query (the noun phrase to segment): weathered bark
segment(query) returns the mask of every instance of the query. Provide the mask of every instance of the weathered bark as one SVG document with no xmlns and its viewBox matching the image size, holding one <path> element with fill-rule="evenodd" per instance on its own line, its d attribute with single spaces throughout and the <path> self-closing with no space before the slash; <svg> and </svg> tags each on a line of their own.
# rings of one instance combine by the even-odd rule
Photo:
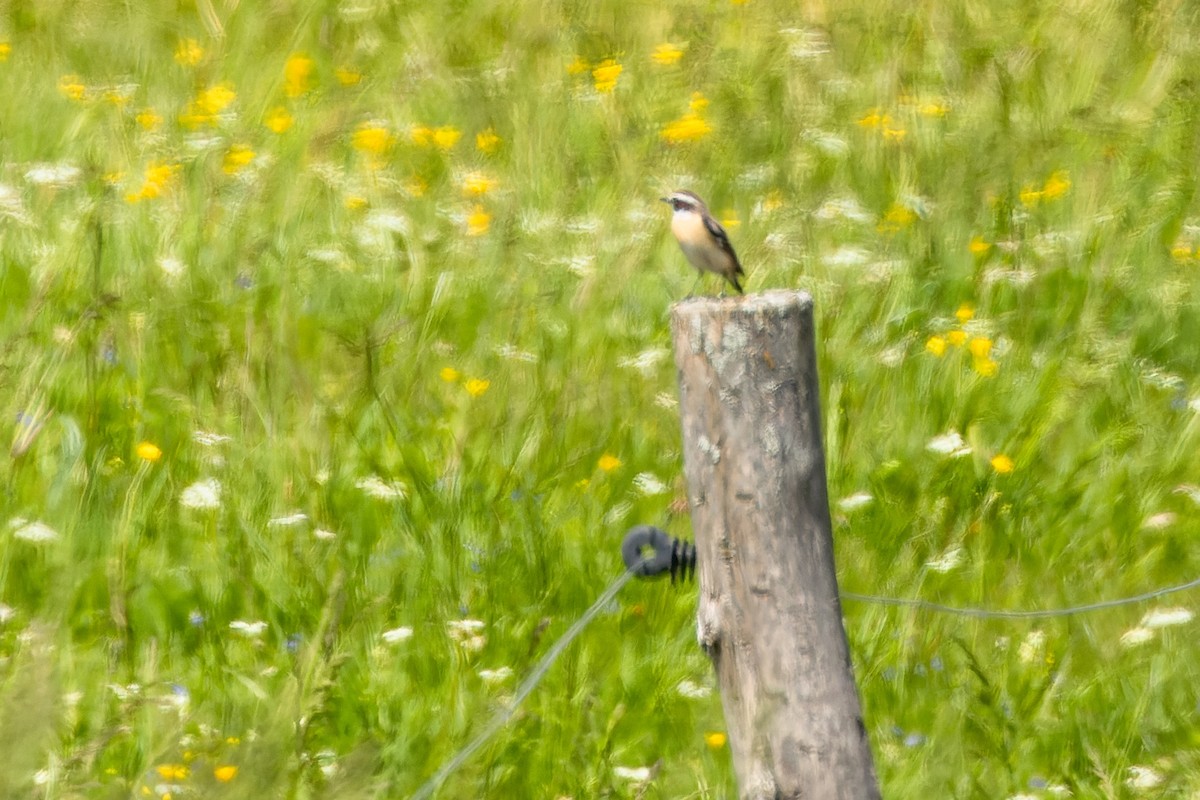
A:
<svg viewBox="0 0 1200 800">
<path fill-rule="evenodd" d="M 805 293 L 777 291 L 738 299 L 696 298 L 673 306 L 672 327 L 680 387 L 685 469 L 699 560 L 698 638 L 716 667 L 741 798 L 785 798 L 869 800 L 880 797 L 843 626 L 834 565 L 821 428 L 811 297 Z"/>
</svg>

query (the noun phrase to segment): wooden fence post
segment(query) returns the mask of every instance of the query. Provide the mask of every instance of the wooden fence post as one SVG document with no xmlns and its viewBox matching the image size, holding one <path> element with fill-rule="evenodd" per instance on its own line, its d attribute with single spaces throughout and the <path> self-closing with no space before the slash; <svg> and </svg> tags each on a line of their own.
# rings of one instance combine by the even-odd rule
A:
<svg viewBox="0 0 1200 800">
<path fill-rule="evenodd" d="M 833 558 L 816 366 L 812 297 L 799 291 L 774 291 L 740 298 L 696 298 L 673 305 L 671 321 L 679 380 L 685 469 L 699 560 L 698 638 L 712 658 L 717 674 L 742 799 L 871 800 L 880 796 L 843 625 Z"/>
</svg>

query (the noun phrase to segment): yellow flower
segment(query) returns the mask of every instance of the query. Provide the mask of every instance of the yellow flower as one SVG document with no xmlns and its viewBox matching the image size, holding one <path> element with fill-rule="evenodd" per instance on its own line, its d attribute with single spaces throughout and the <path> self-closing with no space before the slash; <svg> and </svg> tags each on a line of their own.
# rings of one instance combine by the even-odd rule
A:
<svg viewBox="0 0 1200 800">
<path fill-rule="evenodd" d="M 989 338 L 983 337 L 973 337 L 968 344 L 968 349 L 975 358 L 979 359 L 983 359 L 989 356 L 993 343 Z"/>
<path fill-rule="evenodd" d="M 434 132 L 429 126 L 413 126 L 410 130 L 410 139 L 414 145 L 425 147 L 432 143 Z"/>
<path fill-rule="evenodd" d="M 661 65 L 671 65 L 676 63 L 682 58 L 683 50 L 668 42 L 657 45 L 651 57 L 653 61 Z"/>
<path fill-rule="evenodd" d="M 459 371 L 452 367 L 446 366 L 441 369 L 439 375 L 442 380 L 448 383 L 452 383 L 458 381 L 460 377 Z"/>
<path fill-rule="evenodd" d="M 205 56 L 205 52 L 202 46 L 194 39 L 189 38 L 180 40 L 175 50 L 174 57 L 177 63 L 187 67 L 192 67 L 197 65 Z"/>
<path fill-rule="evenodd" d="M 478 236 L 487 232 L 490 226 L 491 217 L 480 204 L 476 204 L 467 218 L 467 233 L 471 236 Z"/>
<path fill-rule="evenodd" d="M 696 112 L 689 112 L 679 119 L 668 124 L 660 133 L 661 138 L 669 144 L 673 145 L 696 141 L 708 135 L 712 130 L 711 126 Z"/>
<path fill-rule="evenodd" d="M 1177 245 L 1171 249 L 1171 257 L 1180 262 L 1188 260 L 1192 257 L 1192 251 L 1190 247 L 1186 245 Z"/>
<path fill-rule="evenodd" d="M 763 200 L 761 206 L 763 211 L 767 213 L 771 213 L 780 209 L 784 206 L 785 202 L 782 194 L 777 188 L 769 192 Z"/>
<path fill-rule="evenodd" d="M 693 92 L 689 101 L 689 110 L 696 112 L 702 112 L 710 103 L 703 93 L 699 91 Z"/>
<path fill-rule="evenodd" d="M 156 767 L 156 771 L 164 780 L 175 782 L 186 780 L 190 774 L 190 770 L 186 765 L 180 764 L 164 764 Z"/>
<path fill-rule="evenodd" d="M 454 146 L 461 137 L 461 131 L 452 126 L 443 126 L 436 129 L 433 133 L 433 143 L 440 150 L 447 151 L 454 147 Z"/>
<path fill-rule="evenodd" d="M 953 346 L 962 346 L 966 340 L 966 335 L 964 331 L 960 330 L 954 330 L 947 333 L 946 336 L 948 343 Z"/>
<path fill-rule="evenodd" d="M 357 195 L 350 195 L 343 199 L 343 204 L 345 208 L 352 211 L 356 211 L 365 208 L 369 204 L 367 198 Z"/>
<path fill-rule="evenodd" d="M 610 454 L 606 453 L 599 458 L 597 467 L 604 472 L 610 473 L 614 471 L 620 467 L 622 463 L 619 458 Z"/>
<path fill-rule="evenodd" d="M 866 128 L 879 128 L 885 119 L 891 120 L 885 116 L 881 115 L 878 109 L 872 109 L 869 113 L 855 122 L 860 126 Z"/>
<path fill-rule="evenodd" d="M 481 196 L 490 192 L 496 187 L 497 181 L 481 172 L 476 171 L 467 174 L 463 179 L 463 189 L 466 194 L 477 197 Z"/>
<path fill-rule="evenodd" d="M 727 209 L 722 214 L 720 222 L 726 228 L 735 228 L 740 226 L 741 222 L 737 214 L 736 210 L 731 209 Z"/>
<path fill-rule="evenodd" d="M 1014 471 L 1015 465 L 1013 461 L 1009 456 L 1002 454 L 998 454 L 991 459 L 990 463 L 993 469 L 999 474 L 1008 474 Z"/>
<path fill-rule="evenodd" d="M 999 364 L 989 357 L 977 357 L 973 359 L 973 369 L 980 375 L 986 377 L 992 377 L 997 373 Z"/>
<path fill-rule="evenodd" d="M 403 186 L 404 190 L 412 197 L 422 197 L 428 189 L 428 183 L 420 175 L 413 175 L 407 180 Z"/>
<path fill-rule="evenodd" d="M 972 305 L 964 302 L 960 306 L 955 313 L 955 317 L 959 320 L 960 324 L 964 324 L 974 317 L 974 309 Z"/>
<path fill-rule="evenodd" d="M 882 134 L 885 141 L 896 143 L 900 142 L 905 138 L 907 131 L 903 128 L 887 127 L 883 129 Z"/>
<path fill-rule="evenodd" d="M 75 101 L 84 101 L 86 94 L 86 87 L 77 75 L 65 75 L 60 78 L 58 86 L 60 92 L 69 99 Z"/>
<path fill-rule="evenodd" d="M 944 117 L 948 111 L 948 107 L 942 99 L 921 104 L 919 108 L 919 113 L 923 116 L 933 118 L 937 118 Z"/>
<path fill-rule="evenodd" d="M 221 765 L 214 768 L 214 776 L 219 782 L 226 783 L 232 781 L 238 773 L 238 767 L 234 765 Z"/>
<path fill-rule="evenodd" d="M 236 98 L 236 93 L 229 83 L 221 83 L 204 89 L 198 92 L 194 100 L 189 103 L 185 112 L 180 115 L 180 122 L 186 126 L 194 128 L 204 125 L 214 125 L 217 120 L 217 116 L 232 104 Z"/>
<path fill-rule="evenodd" d="M 986 241 L 980 236 L 974 236 L 971 240 L 968 246 L 969 251 L 974 255 L 979 256 L 986 254 L 991 249 L 992 245 Z"/>
<path fill-rule="evenodd" d="M 916 219 L 916 215 L 910 208 L 894 202 L 877 226 L 877 230 L 882 233 L 895 233 L 910 225 Z"/>
<path fill-rule="evenodd" d="M 137 191 L 127 194 L 125 198 L 129 203 L 135 203 L 147 199 L 153 199 L 159 197 L 168 189 L 173 177 L 180 169 L 179 164 L 169 164 L 157 162 L 146 167 L 142 186 Z"/>
<path fill-rule="evenodd" d="M 147 131 L 152 131 L 158 128 L 162 124 L 163 118 L 151 108 L 146 108 L 139 112 L 135 117 L 136 123 L 143 129 Z"/>
<path fill-rule="evenodd" d="M 476 146 L 479 151 L 489 155 L 495 153 L 501 141 L 500 137 L 496 135 L 493 129 L 490 128 L 477 134 L 475 138 Z"/>
<path fill-rule="evenodd" d="M 590 69 L 590 64 L 577 55 L 574 60 L 566 67 L 567 72 L 572 75 L 577 75 L 586 72 Z"/>
<path fill-rule="evenodd" d="M 119 108 L 122 108 L 129 104 L 131 97 L 131 91 L 127 89 L 109 89 L 105 91 L 103 96 L 106 101 Z"/>
<path fill-rule="evenodd" d="M 465 388 L 468 394 L 472 397 L 478 398 L 488 391 L 490 385 L 490 381 L 485 379 L 473 378 L 466 381 Z"/>
<path fill-rule="evenodd" d="M 297 53 L 289 56 L 284 67 L 284 92 L 287 97 L 292 98 L 300 97 L 312 90 L 312 77 L 315 66 L 314 61 L 305 55 Z"/>
<path fill-rule="evenodd" d="M 256 153 L 246 145 L 233 144 L 225 156 L 223 164 L 223 171 L 227 174 L 233 175 L 240 171 L 254 160 Z"/>
<path fill-rule="evenodd" d="M 351 143 L 354 148 L 364 154 L 378 158 L 389 152 L 394 142 L 394 137 L 389 131 L 377 123 L 365 122 L 360 125 L 352 135 Z"/>
<path fill-rule="evenodd" d="M 725 733 L 721 732 L 709 732 L 704 735 L 704 741 L 710 749 L 717 750 L 723 748 L 727 741 L 727 737 Z"/>
<path fill-rule="evenodd" d="M 929 338 L 925 345 L 925 350 L 938 357 L 942 357 L 947 349 L 947 342 L 945 338 L 939 335 L 934 335 Z"/>
<path fill-rule="evenodd" d="M 614 90 L 623 67 L 613 59 L 606 59 L 592 70 L 592 74 L 595 90 L 600 93 L 608 93 Z"/>
<path fill-rule="evenodd" d="M 357 85 L 362 79 L 362 73 L 356 69 L 346 66 L 335 69 L 335 76 L 341 86 L 350 86 Z"/>
<path fill-rule="evenodd" d="M 294 119 L 288 109 L 282 106 L 277 106 L 269 111 L 264 118 L 263 125 L 276 134 L 281 134 L 288 130 L 294 123 Z"/>
<path fill-rule="evenodd" d="M 1055 199 L 1064 195 L 1069 189 L 1071 185 L 1069 178 L 1069 173 L 1064 170 L 1060 170 L 1055 172 L 1047 179 L 1042 190 L 1043 197 L 1048 200 Z"/>
<path fill-rule="evenodd" d="M 0 63 L 7 61 L 8 58 L 11 52 L 11 46 L 9 42 L 4 41 L 0 41 Z"/>
<path fill-rule="evenodd" d="M 230 83 L 221 83 L 209 87 L 198 93 L 196 100 L 198 108 L 205 113 L 212 115 L 219 114 L 232 104 L 236 98 L 236 93 Z"/>
<path fill-rule="evenodd" d="M 1035 206 L 1041 199 L 1043 195 L 1043 191 L 1035 189 L 1029 185 L 1023 187 L 1019 194 L 1020 201 L 1024 206 L 1029 207 Z"/>
<path fill-rule="evenodd" d="M 143 441 L 136 446 L 135 452 L 138 457 L 149 462 L 156 462 L 162 457 L 162 450 L 150 441 Z"/>
</svg>

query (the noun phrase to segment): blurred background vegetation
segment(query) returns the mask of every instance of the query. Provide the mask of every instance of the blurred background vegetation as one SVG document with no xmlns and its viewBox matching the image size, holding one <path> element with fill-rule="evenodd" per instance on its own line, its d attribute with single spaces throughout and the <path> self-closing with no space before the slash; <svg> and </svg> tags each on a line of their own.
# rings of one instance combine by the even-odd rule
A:
<svg viewBox="0 0 1200 800">
<path fill-rule="evenodd" d="M 1195 577 L 1200 433 L 1200 228 L 1196 192 L 1200 25 L 1194 5 L 1176 2 L 702 2 L 143 2 L 0 1 L 0 424 L 12 447 L 0 464 L 0 795 L 16 797 L 407 797 L 481 727 L 533 664 L 620 571 L 617 544 L 629 525 L 649 522 L 689 536 L 667 311 L 696 281 L 668 233 L 664 192 L 688 187 L 708 199 L 747 265 L 749 290 L 804 288 L 816 298 L 828 468 L 841 584 L 847 590 L 1001 608 L 1055 607 L 1135 593 Z M 1048 622 L 979 621 L 847 603 L 846 622 L 884 793 L 890 797 L 1193 797 L 1200 789 L 1194 594 Z M 693 641 L 694 588 L 631 583 L 556 665 L 515 719 L 446 783 L 440 797 L 736 797 L 710 665 Z"/>
</svg>

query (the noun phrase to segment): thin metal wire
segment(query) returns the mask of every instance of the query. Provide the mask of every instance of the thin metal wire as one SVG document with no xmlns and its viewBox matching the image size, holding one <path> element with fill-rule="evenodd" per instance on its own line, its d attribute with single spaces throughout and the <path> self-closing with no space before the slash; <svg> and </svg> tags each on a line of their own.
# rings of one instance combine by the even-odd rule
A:
<svg viewBox="0 0 1200 800">
<path fill-rule="evenodd" d="M 412 795 L 412 800 L 428 800 L 445 780 L 504 726 L 566 648 L 633 577 L 640 563 L 628 569 L 616 579 L 546 653 L 531 672 L 519 685 L 510 703 L 496 712 L 486 726 L 448 761 Z M 1200 587 L 1200 576 L 1187 582 L 1121 598 L 1053 609 L 1017 610 L 1000 610 L 977 607 L 960 607 L 919 599 L 897 598 L 852 592 L 840 592 L 841 599 L 877 605 L 908 608 L 965 617 L 992 619 L 1030 619 L 1062 617 L 1135 604 Z"/>
<path fill-rule="evenodd" d="M 1055 609 L 1017 610 L 997 610 L 978 607 L 959 607 L 918 599 L 895 598 L 851 592 L 840 592 L 841 598 L 858 602 L 880 605 L 918 609 L 967 617 L 1001 619 L 1030 619 L 1068 616 L 1133 604 L 1200 587 L 1200 576 L 1190 581 L 1126 597 Z"/>
<path fill-rule="evenodd" d="M 634 577 L 633 568 L 627 570 L 611 584 L 608 588 L 547 652 L 530 673 L 519 685 L 510 703 L 499 710 L 478 734 L 419 788 L 411 800 L 425 800 L 433 795 L 442 782 L 501 729 L 509 720 L 523 701 L 541 680 L 557 658 L 573 640 L 603 609 L 626 583 Z"/>
</svg>

